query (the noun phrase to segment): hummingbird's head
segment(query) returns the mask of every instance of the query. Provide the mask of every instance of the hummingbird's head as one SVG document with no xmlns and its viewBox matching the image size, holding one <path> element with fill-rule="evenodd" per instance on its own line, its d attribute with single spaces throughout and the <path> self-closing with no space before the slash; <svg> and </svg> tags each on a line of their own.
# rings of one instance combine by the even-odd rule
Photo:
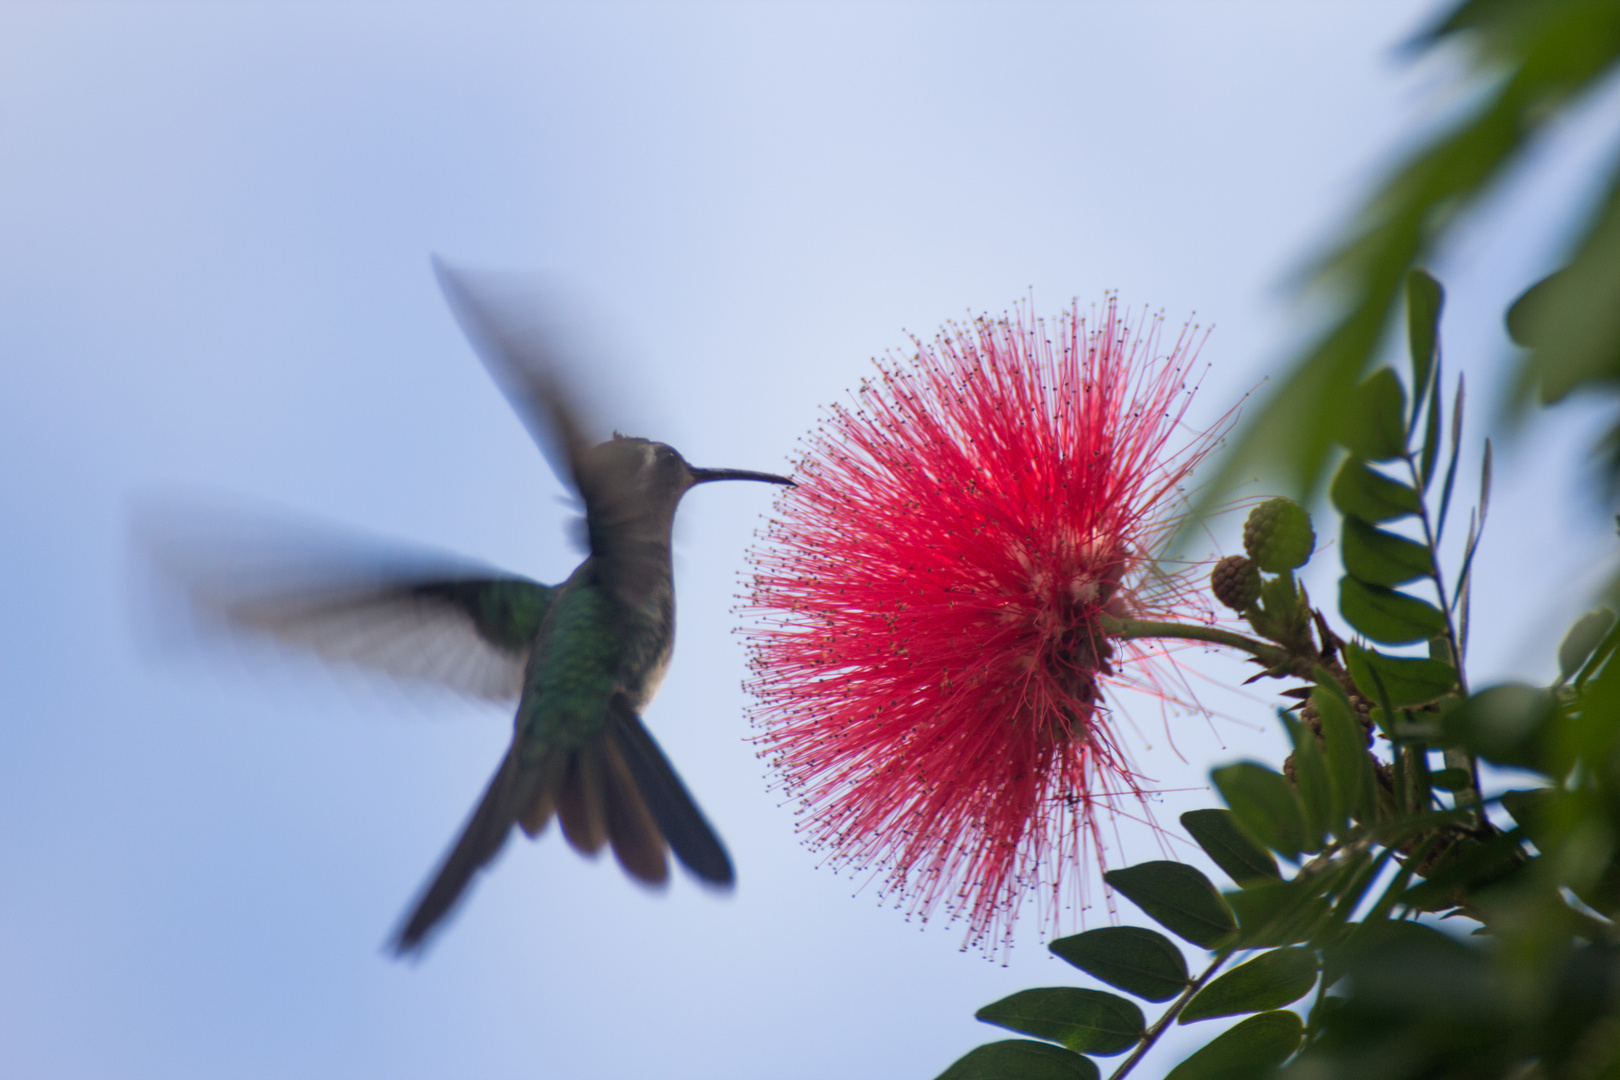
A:
<svg viewBox="0 0 1620 1080">
<path fill-rule="evenodd" d="M 611 440 L 598 444 L 589 451 L 584 485 L 593 490 L 584 492 L 588 505 L 608 500 L 633 516 L 672 520 L 677 505 L 687 490 L 698 484 L 723 480 L 750 480 L 791 486 L 795 483 L 785 476 L 748 470 L 692 467 L 672 446 L 642 438 L 625 436 L 616 432 Z"/>
</svg>

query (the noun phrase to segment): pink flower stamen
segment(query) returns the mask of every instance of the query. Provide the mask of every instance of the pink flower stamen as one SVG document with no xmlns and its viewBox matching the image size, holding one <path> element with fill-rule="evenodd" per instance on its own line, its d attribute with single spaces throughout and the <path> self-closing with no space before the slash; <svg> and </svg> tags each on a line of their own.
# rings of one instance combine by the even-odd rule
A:
<svg viewBox="0 0 1620 1080">
<path fill-rule="evenodd" d="M 1167 356 L 1157 357 L 1159 321 L 1134 334 L 1111 298 L 1095 331 L 1073 307 L 1061 317 L 1056 344 L 1023 315 L 950 328 L 906 366 L 880 365 L 878 381 L 862 383 L 854 410 L 836 406 L 810 443 L 753 563 L 750 683 L 765 751 L 808 815 L 800 827 L 840 865 L 876 868 L 924 919 L 939 907 L 967 920 L 969 943 L 1007 946 L 1019 907 L 1034 892 L 1054 924 L 1066 886 L 1084 904 L 1086 856 L 1103 857 L 1099 814 L 1119 814 L 1123 797 L 1145 803 L 1148 789 L 1115 734 L 1102 687 L 1123 682 L 1164 696 L 1163 647 L 1108 638 L 1101 616 L 1213 621 L 1214 615 L 1186 574 L 1168 573 L 1157 559 L 1186 502 L 1179 487 L 1225 428 L 1189 433 L 1183 422 L 1193 394 L 1186 377 L 1202 339 L 1185 329 Z"/>
</svg>

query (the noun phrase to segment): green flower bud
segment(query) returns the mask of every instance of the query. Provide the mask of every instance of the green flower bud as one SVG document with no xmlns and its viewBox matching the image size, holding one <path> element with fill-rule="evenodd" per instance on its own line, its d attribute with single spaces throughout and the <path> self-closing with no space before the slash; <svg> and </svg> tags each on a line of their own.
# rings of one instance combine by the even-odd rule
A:
<svg viewBox="0 0 1620 1080">
<path fill-rule="evenodd" d="M 1252 510 L 1245 524 L 1243 536 L 1245 550 L 1259 568 L 1269 573 L 1279 574 L 1304 566 L 1314 549 L 1315 538 L 1308 512 L 1288 498 L 1275 498 L 1260 504 Z"/>
</svg>

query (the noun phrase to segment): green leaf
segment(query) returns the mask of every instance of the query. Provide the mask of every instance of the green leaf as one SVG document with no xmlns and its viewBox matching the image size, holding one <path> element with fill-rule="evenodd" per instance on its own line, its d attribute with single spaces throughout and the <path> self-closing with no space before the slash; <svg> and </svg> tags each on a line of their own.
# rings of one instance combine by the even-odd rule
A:
<svg viewBox="0 0 1620 1080">
<path fill-rule="evenodd" d="M 1429 778 L 1430 786 L 1435 789 L 1451 792 L 1462 790 L 1469 785 L 1471 778 L 1468 770 L 1460 767 L 1453 767 L 1444 769 L 1431 774 Z"/>
<path fill-rule="evenodd" d="M 1345 459 L 1331 484 L 1330 497 L 1333 504 L 1342 514 L 1370 522 L 1388 521 L 1419 513 L 1421 509 L 1421 498 L 1412 487 L 1383 475 L 1359 458 L 1352 456 Z"/>
<path fill-rule="evenodd" d="M 1599 608 L 1584 614 L 1573 625 L 1566 635 L 1559 649 L 1560 682 L 1568 682 L 1577 674 L 1607 635 L 1616 622 L 1615 613 L 1607 608 Z"/>
<path fill-rule="evenodd" d="M 1384 848 L 1375 855 L 1372 851 L 1365 851 L 1349 860 L 1342 888 L 1338 889 L 1329 917 L 1332 922 L 1341 926 L 1349 921 L 1368 891 L 1394 853 L 1391 848 Z M 1312 939 L 1318 935 L 1313 931 Z"/>
<path fill-rule="evenodd" d="M 1441 499 L 1435 519 L 1435 539 L 1437 544 L 1443 535 L 1460 460 L 1461 438 L 1464 417 L 1465 383 L 1463 375 L 1459 373 L 1452 413 L 1452 435 L 1447 468 L 1442 487 Z"/>
<path fill-rule="evenodd" d="M 1119 926 L 1102 928 L 1052 941 L 1048 947 L 1054 954 L 1105 983 L 1152 1002 L 1167 1001 L 1187 988 L 1189 977 L 1184 957 L 1179 947 L 1158 932 L 1143 927 Z"/>
<path fill-rule="evenodd" d="M 1555 836 L 1548 811 L 1557 805 L 1560 793 L 1548 788 L 1508 790 L 1499 797 L 1501 805 L 1537 846 L 1546 850 Z"/>
<path fill-rule="evenodd" d="M 1418 389 L 1419 399 L 1414 404 L 1414 413 L 1421 408 L 1421 395 L 1428 386 L 1431 367 L 1435 359 L 1438 336 L 1438 327 L 1444 300 L 1444 290 L 1436 279 L 1420 268 L 1414 268 L 1407 273 L 1406 282 L 1408 339 L 1413 371 L 1412 385 Z"/>
<path fill-rule="evenodd" d="M 1230 908 L 1207 878 L 1195 868 L 1171 861 L 1152 861 L 1124 869 L 1106 872 L 1104 881 L 1136 904 L 1143 912 L 1176 935 L 1200 947 L 1213 948 L 1237 927 Z"/>
<path fill-rule="evenodd" d="M 1442 720 L 1443 729 L 1448 736 L 1495 764 L 1536 768 L 1545 760 L 1539 737 L 1553 715 L 1557 702 L 1555 695 L 1541 688 L 1520 684 L 1503 684 L 1486 689 L 1473 695 L 1460 706 L 1446 712 Z"/>
<path fill-rule="evenodd" d="M 1274 857 L 1245 833 L 1235 816 L 1228 810 L 1213 808 L 1186 812 L 1180 816 L 1181 824 L 1211 859 L 1240 886 L 1259 881 L 1280 879 L 1281 875 Z"/>
<path fill-rule="evenodd" d="M 1593 386 L 1608 387 L 1620 373 L 1620 183 L 1611 181 L 1600 211 L 1570 265 L 1525 296 L 1519 305 L 1521 334 L 1535 349 L 1526 359 L 1516 388 L 1522 401 L 1533 391 L 1541 403 L 1555 403 L 1576 390 Z"/>
<path fill-rule="evenodd" d="M 1391 657 L 1351 643 L 1346 645 L 1346 659 L 1356 685 L 1369 700 L 1386 701 L 1393 708 L 1409 707 L 1434 701 L 1454 688 L 1456 684 L 1456 672 L 1450 665 L 1440 660 Z"/>
<path fill-rule="evenodd" d="M 1573 111 L 1592 108 L 1595 92 L 1615 69 L 1614 7 L 1590 0 L 1532 3 L 1473 0 L 1452 6 L 1453 15 L 1413 47 L 1454 60 L 1446 93 L 1468 104 L 1430 132 L 1349 217 L 1338 244 L 1319 260 L 1300 289 L 1332 287 L 1350 303 L 1326 332 L 1302 347 L 1295 363 L 1277 377 L 1273 397 L 1246 421 L 1227 451 L 1224 469 L 1200 501 L 1205 509 L 1231 497 L 1233 486 L 1267 468 L 1295 493 L 1314 490 L 1328 456 L 1328 419 L 1351 382 L 1381 348 L 1400 305 L 1407 270 L 1442 250 L 1479 219 L 1473 211 L 1545 144 L 1546 133 L 1568 123 Z M 1620 365 L 1620 196 L 1610 179 L 1594 211 L 1576 211 L 1571 272 L 1578 282 L 1560 283 L 1534 320 L 1536 350 L 1526 361 L 1519 383 L 1551 400 L 1562 387 L 1613 378 Z"/>
<path fill-rule="evenodd" d="M 1145 1021 L 1140 1008 L 1130 1001 L 1110 993 L 1071 987 L 1053 987 L 1021 991 L 980 1009 L 974 1016 L 981 1021 L 1060 1043 L 1075 1052 L 1088 1052 L 1106 1056 L 1122 1052 L 1136 1043 L 1145 1030 Z"/>
<path fill-rule="evenodd" d="M 1447 623 L 1444 614 L 1432 604 L 1400 592 L 1374 585 L 1369 585 L 1347 575 L 1340 579 L 1340 610 L 1347 622 L 1371 640 L 1388 645 L 1410 644 L 1428 640 L 1445 632 Z"/>
<path fill-rule="evenodd" d="M 1338 827 L 1339 821 L 1333 817 L 1333 794 L 1320 743 L 1312 731 L 1284 710 L 1280 715 L 1294 747 L 1294 784 L 1298 794 L 1306 831 L 1306 840 L 1302 850 L 1313 853 L 1320 851 L 1329 829 Z"/>
<path fill-rule="evenodd" d="M 1047 1043 L 1018 1039 L 997 1042 L 978 1047 L 962 1057 L 939 1076 L 936 1080 L 1098 1080 L 1100 1073 L 1096 1064 L 1083 1056 Z"/>
<path fill-rule="evenodd" d="M 1333 816 L 1336 823 L 1352 817 L 1371 823 L 1376 806 L 1375 780 L 1364 729 L 1336 682 L 1331 687 L 1317 686 L 1311 695 L 1321 719 L 1325 745 L 1324 754 L 1333 787 Z"/>
<path fill-rule="evenodd" d="M 1331 913 L 1331 904 L 1321 894 L 1334 885 L 1335 877 L 1332 873 L 1259 885 L 1241 891 L 1226 894 L 1226 899 L 1236 914 L 1240 927 L 1238 942 L 1245 948 L 1283 946 L 1309 940 L 1325 924 Z"/>
<path fill-rule="evenodd" d="M 1534 324 L 1537 320 L 1538 308 L 1545 304 L 1548 295 L 1565 271 L 1559 269 L 1528 288 L 1510 306 L 1506 314 L 1505 321 L 1510 338 L 1521 347 L 1531 348 L 1535 346 L 1534 335 Z"/>
<path fill-rule="evenodd" d="M 1406 890 L 1398 901 L 1415 911 L 1442 911 L 1456 906 L 1460 900 L 1459 895 L 1491 884 L 1526 866 L 1529 860 L 1522 846 L 1524 835 L 1519 829 L 1494 836 L 1483 843 L 1471 837 L 1461 837 L 1454 841 L 1444 854 L 1427 872 L 1426 879 Z"/>
<path fill-rule="evenodd" d="M 1306 843 L 1306 830 L 1302 809 L 1295 790 L 1282 775 L 1262 765 L 1250 761 L 1212 770 L 1212 779 L 1230 808 L 1247 831 L 1269 847 L 1296 862 Z"/>
<path fill-rule="evenodd" d="M 1405 393 L 1394 371 L 1386 367 L 1380 369 L 1353 390 L 1344 408 L 1340 438 L 1355 456 L 1371 461 L 1389 460 L 1401 457 L 1406 451 Z"/>
<path fill-rule="evenodd" d="M 1236 1025 L 1181 1062 L 1165 1076 L 1165 1080 L 1212 1080 L 1255 1072 L 1282 1064 L 1296 1051 L 1304 1035 L 1303 1022 L 1295 1012 L 1281 1010 L 1261 1013 Z"/>
<path fill-rule="evenodd" d="M 1432 377 L 1433 384 L 1428 400 L 1427 417 L 1420 458 L 1421 491 L 1428 492 L 1438 460 L 1442 430 L 1442 412 L 1440 388 L 1442 380 L 1442 364 L 1437 360 L 1434 367 Z"/>
<path fill-rule="evenodd" d="M 1316 984 L 1318 965 L 1314 949 L 1290 947 L 1271 950 L 1226 973 L 1200 990 L 1185 1007 L 1178 1020 L 1180 1025 L 1224 1016 L 1278 1009 L 1304 996 Z"/>
<path fill-rule="evenodd" d="M 1428 546 L 1375 527 L 1357 518 L 1348 516 L 1343 519 L 1341 556 L 1346 572 L 1361 581 L 1376 586 L 1394 587 L 1428 575 L 1432 572 L 1434 564 Z"/>
</svg>

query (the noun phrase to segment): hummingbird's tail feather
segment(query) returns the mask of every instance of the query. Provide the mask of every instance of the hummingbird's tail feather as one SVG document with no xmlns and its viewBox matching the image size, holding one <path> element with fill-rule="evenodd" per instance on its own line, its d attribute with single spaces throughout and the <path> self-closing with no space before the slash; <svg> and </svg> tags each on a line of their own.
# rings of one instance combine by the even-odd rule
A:
<svg viewBox="0 0 1620 1080">
<path fill-rule="evenodd" d="M 607 811 L 599 748 L 593 739 L 570 753 L 566 775 L 557 797 L 557 814 L 565 837 L 570 846 L 580 853 L 594 856 L 606 842 L 608 837 Z"/>
<path fill-rule="evenodd" d="M 391 947 L 396 955 L 401 956 L 420 951 L 430 932 L 454 907 L 476 873 L 491 862 L 501 849 L 522 805 L 523 783 L 514 752 L 509 750 L 490 782 L 481 801 L 430 883 L 421 895 L 410 915 L 394 936 Z"/>
<path fill-rule="evenodd" d="M 533 787 L 532 801 L 517 821 L 529 838 L 536 837 L 556 814 L 571 847 L 588 855 L 595 855 L 605 843 L 610 844 L 621 866 L 635 879 L 649 885 L 664 885 L 668 877 L 664 838 L 616 744 L 599 737 L 578 750 L 555 750 L 542 761 L 539 781 Z"/>
<path fill-rule="evenodd" d="M 664 885 L 668 879 L 668 866 L 665 854 L 665 840 L 616 742 L 610 737 L 601 741 L 609 836 L 614 853 L 623 869 L 635 879 L 647 885 Z"/>
<path fill-rule="evenodd" d="M 676 857 L 702 880 L 711 884 L 728 886 L 734 883 L 734 871 L 726 850 L 625 695 L 617 694 L 610 701 L 606 731 L 607 741 L 620 756 L 644 802 Z"/>
</svg>

